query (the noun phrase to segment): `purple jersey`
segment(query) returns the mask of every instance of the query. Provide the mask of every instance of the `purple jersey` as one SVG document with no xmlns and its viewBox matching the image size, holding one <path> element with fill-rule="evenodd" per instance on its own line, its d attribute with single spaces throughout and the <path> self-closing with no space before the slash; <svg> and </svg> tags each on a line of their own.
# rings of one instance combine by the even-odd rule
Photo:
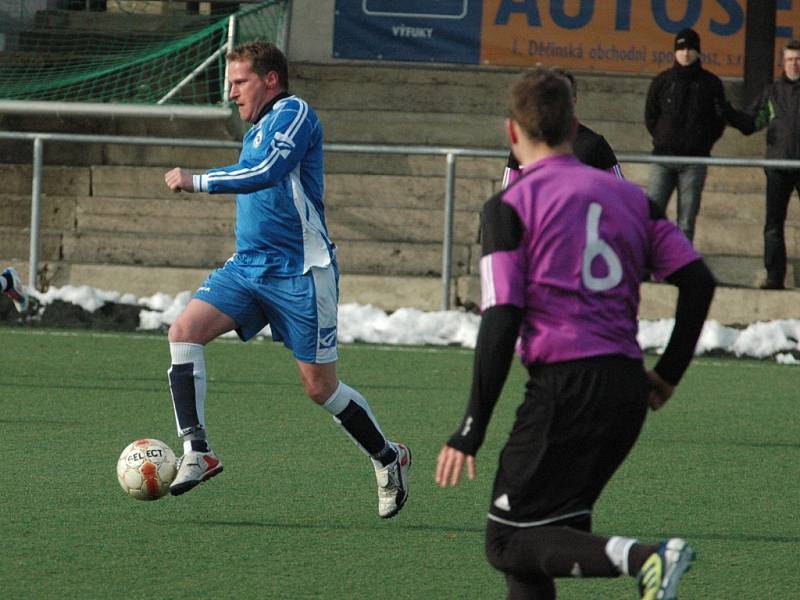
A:
<svg viewBox="0 0 800 600">
<path fill-rule="evenodd" d="M 524 364 L 559 362 L 615 353 L 638 359 L 643 355 L 636 339 L 640 280 L 648 272 L 659 281 L 700 257 L 680 230 L 661 215 L 651 214 L 651 205 L 641 188 L 605 172 L 585 166 L 570 154 L 543 159 L 522 169 L 519 180 L 485 204 L 482 217 L 483 255 L 481 261 L 482 311 L 495 305 L 512 304 L 525 310 L 520 333 L 520 350 Z"/>
</svg>

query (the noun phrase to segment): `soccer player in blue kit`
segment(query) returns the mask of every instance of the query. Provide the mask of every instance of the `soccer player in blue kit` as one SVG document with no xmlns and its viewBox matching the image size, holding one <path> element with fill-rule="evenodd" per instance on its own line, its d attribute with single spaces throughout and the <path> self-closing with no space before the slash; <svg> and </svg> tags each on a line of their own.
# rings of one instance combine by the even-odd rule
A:
<svg viewBox="0 0 800 600">
<path fill-rule="evenodd" d="M 204 416 L 206 381 L 204 345 L 232 329 L 246 342 L 270 324 L 273 340 L 280 341 L 293 352 L 307 396 L 327 411 L 373 462 L 378 485 L 379 516 L 386 519 L 398 513 L 407 499 L 411 454 L 406 446 L 386 439 L 364 396 L 337 378 L 337 329 L 338 273 L 334 245 L 328 236 L 323 203 L 323 131 L 316 114 L 304 100 L 288 92 L 288 66 L 284 54 L 272 43 L 259 41 L 240 45 L 227 55 L 231 100 L 237 103 L 240 117 L 253 125 L 244 136 L 239 163 L 197 175 L 176 167 L 165 174 L 165 182 L 174 192 L 236 193 L 236 253 L 201 285 L 169 331 L 171 362 L 169 380 L 178 431 L 185 449 L 176 478 L 169 489 L 173 495 L 180 495 L 221 472 L 223 463 L 208 445 Z"/>
<path fill-rule="evenodd" d="M 486 530 L 486 554 L 490 563 L 505 575 L 510 600 L 553 600 L 556 596 L 555 578 L 635 576 L 642 600 L 674 600 L 680 579 L 693 563 L 694 549 L 679 537 L 652 545 L 621 535 L 605 536 L 592 533 L 592 509 L 601 492 L 634 445 L 650 407 L 655 411 L 666 403 L 688 367 L 713 296 L 714 278 L 691 244 L 638 187 L 611 174 L 581 164 L 570 150 L 577 125 L 568 83 L 556 72 L 540 69 L 522 76 L 512 89 L 508 137 L 522 167 L 519 179 L 485 203 L 482 212 L 481 304 L 483 312 L 477 340 L 470 397 L 463 420 L 439 453 L 434 480 L 442 487 L 458 485 L 464 468 L 471 480 L 477 475 L 475 458 L 508 373 L 516 344 L 530 377 L 511 432 L 499 458 Z M 679 287 L 675 323 L 668 345 L 652 370 L 646 370 L 637 340 L 640 279 L 645 270 Z"/>
</svg>

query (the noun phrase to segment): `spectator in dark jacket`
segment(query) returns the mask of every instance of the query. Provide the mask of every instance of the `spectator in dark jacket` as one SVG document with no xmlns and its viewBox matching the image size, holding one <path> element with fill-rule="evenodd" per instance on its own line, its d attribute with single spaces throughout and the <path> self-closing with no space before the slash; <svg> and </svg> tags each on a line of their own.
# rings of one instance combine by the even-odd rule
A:
<svg viewBox="0 0 800 600">
<path fill-rule="evenodd" d="M 720 78 L 701 67 L 699 35 L 693 30 L 686 28 L 677 34 L 675 41 L 675 64 L 654 78 L 648 91 L 645 110 L 645 123 L 653 139 L 653 155 L 708 157 L 714 144 L 722 135 L 726 123 L 720 113 L 725 101 L 724 89 Z M 706 165 L 668 164 L 653 163 L 646 191 L 656 204 L 665 210 L 673 190 L 677 189 L 677 207 L 678 225 L 688 239 L 693 240 L 696 217 L 698 213 L 707 171 Z"/>
<path fill-rule="evenodd" d="M 800 160 L 800 39 L 793 39 L 782 50 L 783 73 L 781 77 L 766 87 L 758 98 L 744 111 L 738 111 L 727 105 L 725 115 L 729 123 L 747 135 L 767 127 L 767 140 L 766 159 Z M 765 289 L 783 289 L 787 262 L 784 228 L 789 200 L 793 190 L 800 192 L 800 170 L 766 168 L 767 185 L 766 190 L 766 214 L 764 230 L 764 262 L 768 277 L 761 287 Z"/>
</svg>

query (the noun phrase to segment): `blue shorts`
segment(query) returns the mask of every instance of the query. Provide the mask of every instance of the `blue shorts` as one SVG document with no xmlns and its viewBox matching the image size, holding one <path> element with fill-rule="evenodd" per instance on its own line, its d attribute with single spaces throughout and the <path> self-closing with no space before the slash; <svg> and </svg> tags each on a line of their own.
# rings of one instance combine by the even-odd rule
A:
<svg viewBox="0 0 800 600">
<path fill-rule="evenodd" d="M 237 323 L 236 331 L 242 341 L 246 341 L 259 333 L 265 326 L 270 325 L 273 340 L 283 342 L 293 353 L 297 360 L 308 363 L 329 363 L 337 360 L 337 333 L 338 271 L 334 263 L 324 268 L 313 267 L 304 275 L 292 277 L 261 276 L 257 277 L 247 277 L 244 271 L 229 261 L 225 266 L 212 272 L 193 297 L 208 303 L 233 319 Z"/>
</svg>

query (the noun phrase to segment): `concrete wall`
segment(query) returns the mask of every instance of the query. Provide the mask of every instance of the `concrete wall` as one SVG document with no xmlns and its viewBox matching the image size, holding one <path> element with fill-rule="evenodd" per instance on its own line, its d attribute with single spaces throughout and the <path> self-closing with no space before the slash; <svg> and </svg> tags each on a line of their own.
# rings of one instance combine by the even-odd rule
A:
<svg viewBox="0 0 800 600">
<path fill-rule="evenodd" d="M 289 60 L 296 62 L 332 62 L 335 0 L 293 0 L 288 53 Z"/>
</svg>

